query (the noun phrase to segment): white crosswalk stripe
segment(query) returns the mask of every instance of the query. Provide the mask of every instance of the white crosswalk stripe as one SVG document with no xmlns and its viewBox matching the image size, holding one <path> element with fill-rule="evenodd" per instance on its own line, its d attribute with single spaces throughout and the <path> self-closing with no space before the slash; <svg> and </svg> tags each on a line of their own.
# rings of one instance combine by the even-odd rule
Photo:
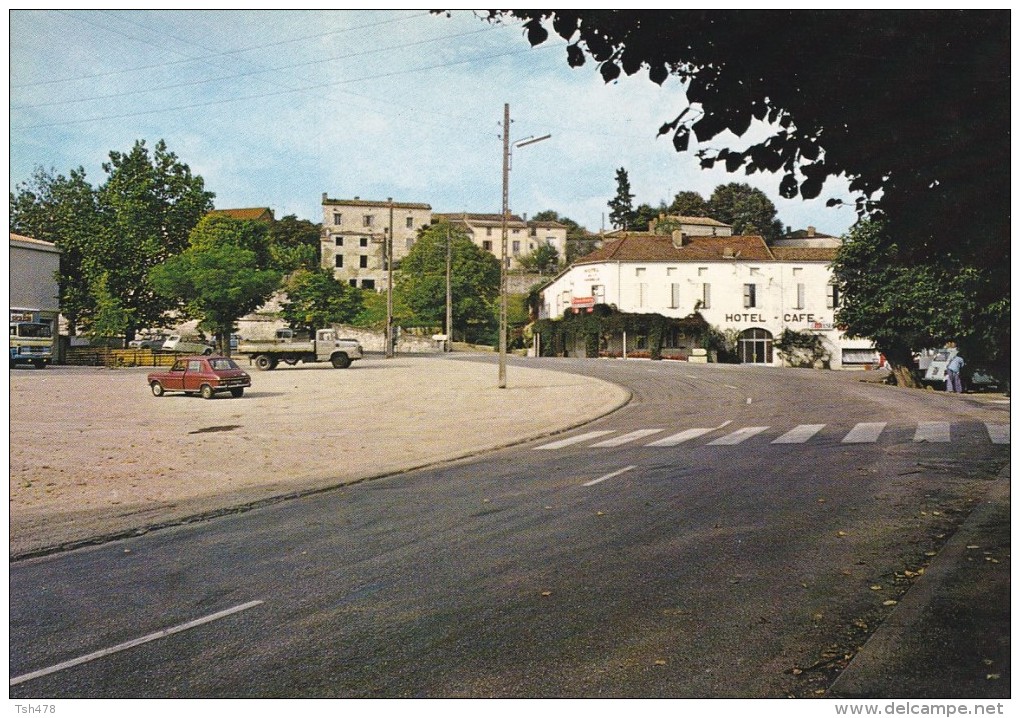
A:
<svg viewBox="0 0 1020 718">
<path fill-rule="evenodd" d="M 725 436 L 708 443 L 709 446 L 728 445 L 736 445 L 766 430 L 771 427 L 765 426 L 759 427 L 746 427 L 733 432 Z"/>
<path fill-rule="evenodd" d="M 987 424 L 986 422 L 986 426 L 991 442 L 995 444 L 1010 444 L 1010 425 L 1005 425 Z"/>
<path fill-rule="evenodd" d="M 669 447 L 678 445 L 687 441 L 701 436 L 715 430 L 712 428 L 692 428 L 645 445 L 648 447 Z"/>
<path fill-rule="evenodd" d="M 919 422 L 914 438 L 914 442 L 946 443 L 950 442 L 950 426 L 949 422 Z"/>
<path fill-rule="evenodd" d="M 826 426 L 823 424 L 809 424 L 807 425 L 800 425 L 789 431 L 771 442 L 774 444 L 797 444 L 806 442 Z"/>
<path fill-rule="evenodd" d="M 582 434 L 537 447 L 534 450 L 553 450 L 558 449 L 610 434 L 614 433 L 614 430 L 600 430 L 598 431 L 593 431 Z"/>
<path fill-rule="evenodd" d="M 588 447 L 594 449 L 609 449 L 639 442 L 644 448 L 662 448 L 675 447 L 721 430 L 732 422 L 726 422 L 720 426 L 689 428 L 646 443 L 642 441 L 667 430 L 660 427 L 632 430 L 621 434 L 614 430 L 601 430 L 591 431 L 537 446 L 534 450 L 556 450 L 591 441 Z M 952 441 L 951 423 L 942 421 L 917 422 L 913 437 L 914 443 L 948 443 Z M 853 426 L 840 442 L 844 444 L 876 444 L 887 427 L 887 422 L 862 422 Z M 768 443 L 772 444 L 807 444 L 825 428 L 828 424 L 803 424 L 795 426 Z M 770 426 L 752 426 L 738 429 L 700 445 L 709 446 L 737 446 L 769 430 Z M 1010 444 L 1010 425 L 985 423 L 990 443 L 1006 445 Z M 961 441 L 973 440 L 974 432 L 964 430 Z"/>
<path fill-rule="evenodd" d="M 873 443 L 877 441 L 880 435 L 886 426 L 886 422 L 877 422 L 873 423 L 857 423 L 850 432 L 843 438 L 842 443 Z"/>
<path fill-rule="evenodd" d="M 592 445 L 592 448 L 603 448 L 619 446 L 654 434 L 661 433 L 664 429 L 646 429 L 633 431 L 624 435 L 605 440 Z"/>
</svg>

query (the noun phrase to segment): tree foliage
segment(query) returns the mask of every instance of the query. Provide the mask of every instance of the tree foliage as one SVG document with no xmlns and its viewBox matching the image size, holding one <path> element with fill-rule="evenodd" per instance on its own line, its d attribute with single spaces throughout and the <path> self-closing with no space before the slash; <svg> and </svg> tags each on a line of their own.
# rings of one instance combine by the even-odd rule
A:
<svg viewBox="0 0 1020 718">
<path fill-rule="evenodd" d="M 162 325 L 175 302 L 156 292 L 149 282 L 149 270 L 186 249 L 189 232 L 212 207 L 213 194 L 204 189 L 204 183 L 159 140 L 151 154 L 144 141 L 138 141 L 127 154 L 112 150 L 103 166 L 107 178 L 97 189 L 90 186 L 81 167 L 71 172 L 69 178 L 39 169 L 27 183 L 19 184 L 10 199 L 12 230 L 53 242 L 61 249 L 60 292 L 61 309 L 73 325 L 93 323 L 102 301 L 107 308 L 113 298 L 129 320 L 123 331 L 130 340 L 137 328 Z"/>
<path fill-rule="evenodd" d="M 698 217 L 705 217 L 710 216 L 708 203 L 699 193 L 692 191 L 681 191 L 676 194 L 673 199 L 668 208 L 668 213 L 679 216 Z"/>
<path fill-rule="evenodd" d="M 499 260 L 490 253 L 479 248 L 462 232 L 447 223 L 440 222 L 423 229 L 408 255 L 402 260 L 396 288 L 404 304 L 413 312 L 415 321 L 424 326 L 441 326 L 445 323 L 447 242 L 449 237 L 451 252 L 451 275 L 453 326 L 454 333 L 472 342 L 490 336 L 496 323 L 495 305 L 499 295 L 500 269 Z"/>
<path fill-rule="evenodd" d="M 729 183 L 716 187 L 708 201 L 708 216 L 732 226 L 734 235 L 760 235 L 769 241 L 781 238 L 784 230 L 782 222 L 776 218 L 777 211 L 775 205 L 762 191 L 744 183 Z"/>
<path fill-rule="evenodd" d="M 632 228 L 634 221 L 633 196 L 626 168 L 621 167 L 616 172 L 617 192 L 615 197 L 607 203 L 610 209 L 610 222 L 613 227 L 624 229 Z"/>
<path fill-rule="evenodd" d="M 899 244 L 892 239 L 883 223 L 868 221 L 855 226 L 841 248 L 833 265 L 833 275 L 840 294 L 836 320 L 848 336 L 873 339 L 890 363 L 899 383 L 911 384 L 912 351 L 943 346 L 950 341 L 956 342 L 969 360 L 1004 365 L 1009 357 L 1008 300 L 986 303 L 979 299 L 993 291 L 988 273 L 952 258 L 935 257 L 924 263 L 907 262 Z"/>
<path fill-rule="evenodd" d="M 292 328 L 305 330 L 312 336 L 317 329 L 330 327 L 335 324 L 349 323 L 357 317 L 363 308 L 363 299 L 361 290 L 338 281 L 329 270 L 319 268 L 313 270 L 299 269 L 290 276 L 284 287 L 287 298 L 281 305 L 281 314 Z"/>
<path fill-rule="evenodd" d="M 239 318 L 253 311 L 266 301 L 279 286 L 280 273 L 268 267 L 268 226 L 261 222 L 236 220 L 220 216 L 205 216 L 191 233 L 189 248 L 150 270 L 152 288 L 167 302 L 178 305 L 187 317 L 199 320 L 199 327 L 214 333 L 222 351 L 229 352 L 229 338 Z"/>
<path fill-rule="evenodd" d="M 299 269 L 314 270 L 319 266 L 321 225 L 307 220 L 299 219 L 293 214 L 274 221 L 270 226 L 269 241 L 270 246 L 269 250 L 273 266 L 286 274 Z"/>
</svg>

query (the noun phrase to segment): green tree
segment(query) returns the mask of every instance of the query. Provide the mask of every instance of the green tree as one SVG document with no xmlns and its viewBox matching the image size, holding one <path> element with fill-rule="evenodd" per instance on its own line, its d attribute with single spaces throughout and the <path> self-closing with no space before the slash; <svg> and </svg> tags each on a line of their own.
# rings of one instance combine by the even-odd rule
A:
<svg viewBox="0 0 1020 718">
<path fill-rule="evenodd" d="M 108 176 L 97 192 L 101 220 L 99 233 L 90 244 L 83 265 L 87 278 L 107 273 L 110 293 L 121 301 L 124 307 L 131 310 L 131 323 L 127 329 L 127 339 L 133 338 L 135 328 L 164 325 L 167 313 L 174 305 L 172 298 L 156 292 L 149 282 L 149 274 L 154 267 L 183 252 L 188 245 L 189 234 L 212 207 L 213 194 L 205 190 L 202 178 L 194 175 L 160 139 L 151 155 L 144 141 L 137 141 L 129 153 L 111 152 L 103 168 Z"/>
<path fill-rule="evenodd" d="M 396 288 L 401 299 L 422 326 L 441 326 L 445 323 L 447 242 L 449 237 L 451 252 L 451 273 L 453 332 L 468 341 L 490 339 L 497 322 L 495 306 L 499 296 L 500 268 L 498 259 L 475 245 L 465 234 L 447 223 L 440 222 L 422 230 L 416 242 L 402 262 Z"/>
<path fill-rule="evenodd" d="M 734 235 L 760 235 L 770 242 L 781 237 L 784 231 L 783 223 L 776 218 L 777 211 L 775 206 L 762 191 L 744 183 L 728 183 L 717 187 L 708 201 L 710 216 L 719 221 L 732 225 Z"/>
<path fill-rule="evenodd" d="M 99 232 L 99 217 L 96 193 L 87 181 L 84 169 L 79 167 L 67 177 L 37 167 L 30 179 L 16 186 L 17 193 L 10 193 L 10 228 L 12 232 L 54 243 L 61 251 L 58 275 L 59 300 L 62 313 L 67 317 L 72 336 L 81 318 L 89 316 L 96 308 L 96 295 L 92 285 L 101 280 L 102 286 L 106 287 L 105 275 L 101 275 L 91 283 L 83 268 L 90 244 Z"/>
<path fill-rule="evenodd" d="M 709 205 L 706 201 L 699 193 L 692 191 L 682 191 L 677 193 L 668 208 L 668 213 L 674 215 L 690 217 L 706 217 L 710 215 Z"/>
<path fill-rule="evenodd" d="M 1003 324 L 1000 313 L 1008 314 L 1008 300 L 987 305 L 977 299 L 988 291 L 989 276 L 979 269 L 953 256 L 939 256 L 922 265 L 908 260 L 881 222 L 859 222 L 847 236 L 833 264 L 833 276 L 841 301 L 835 319 L 848 336 L 872 339 L 891 365 L 897 383 L 915 387 L 917 378 L 913 373 L 912 351 L 941 346 L 955 340 L 969 361 L 1000 363 L 1008 356 L 1008 330 L 1004 337 L 990 333 L 989 329 Z"/>
<path fill-rule="evenodd" d="M 186 250 L 151 269 L 149 279 L 153 288 L 167 304 L 180 306 L 187 317 L 199 320 L 199 327 L 214 334 L 222 351 L 229 354 L 229 339 L 239 318 L 253 311 L 265 302 L 279 286 L 281 275 L 277 270 L 267 268 L 268 245 L 267 240 L 268 228 L 264 223 L 234 220 L 226 217 L 208 216 L 199 222 L 190 235 L 190 245 Z"/>
<path fill-rule="evenodd" d="M 294 215 L 288 215 L 270 224 L 270 253 L 274 267 L 286 273 L 294 271 L 301 268 L 311 270 L 318 268 L 320 260 L 320 241 L 321 225 L 307 220 L 299 219 Z"/>
<path fill-rule="evenodd" d="M 632 229 L 638 231 L 647 231 L 651 221 L 658 220 L 660 214 L 665 214 L 667 209 L 664 202 L 660 202 L 659 207 L 654 207 L 649 204 L 645 203 L 640 204 L 634 211 L 631 217 L 631 222 L 627 229 Z"/>
<path fill-rule="evenodd" d="M 361 290 L 338 281 L 329 270 L 318 268 L 313 270 L 299 269 L 290 276 L 284 287 L 287 297 L 281 306 L 281 314 L 292 328 L 306 330 L 311 336 L 319 329 L 353 321 L 363 309 L 363 299 Z"/>
<path fill-rule="evenodd" d="M 611 210 L 610 217 L 610 222 L 613 227 L 624 229 L 632 228 L 634 221 L 634 215 L 633 202 L 634 196 L 631 192 L 631 188 L 627 171 L 621 167 L 616 172 L 617 192 L 615 197 L 607 203 Z"/>
<path fill-rule="evenodd" d="M 97 278 L 90 289 L 90 294 L 93 300 L 95 308 L 84 327 L 84 333 L 95 343 L 109 343 L 125 335 L 126 328 L 131 324 L 131 310 L 125 309 L 121 301 L 110 293 L 107 286 L 107 279 L 105 274 Z"/>
</svg>

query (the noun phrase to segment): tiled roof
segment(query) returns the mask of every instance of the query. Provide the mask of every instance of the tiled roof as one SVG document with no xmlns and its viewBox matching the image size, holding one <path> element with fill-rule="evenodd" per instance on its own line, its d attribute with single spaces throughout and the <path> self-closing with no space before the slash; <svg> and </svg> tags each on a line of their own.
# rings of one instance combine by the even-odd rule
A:
<svg viewBox="0 0 1020 718">
<path fill-rule="evenodd" d="M 786 261 L 832 261 L 835 257 L 838 250 L 834 248 L 802 247 L 778 247 L 774 246 L 770 249 L 777 260 Z"/>
<path fill-rule="evenodd" d="M 617 239 L 607 240 L 603 247 L 577 260 L 574 264 L 586 264 L 610 261 L 659 261 L 674 262 L 720 260 L 770 261 L 776 259 L 761 236 L 739 236 L 717 237 L 689 236 L 683 246 L 675 247 L 671 236 L 628 233 Z"/>
<path fill-rule="evenodd" d="M 443 221 L 454 222 L 465 222 L 470 224 L 485 225 L 501 225 L 502 221 L 502 215 L 498 214 L 449 213 L 433 213 L 433 218 Z M 518 215 L 508 215 L 508 224 L 525 225 L 524 221 Z"/>
<path fill-rule="evenodd" d="M 664 219 L 678 221 L 683 224 L 699 225 L 704 226 L 727 227 L 732 226 L 711 218 L 704 217 L 669 215 Z"/>
<path fill-rule="evenodd" d="M 357 198 L 349 200 L 337 199 L 331 199 L 324 196 L 322 200 L 322 205 L 351 206 L 361 207 L 388 208 L 391 206 L 390 202 L 386 200 L 379 201 L 375 200 L 364 200 Z M 394 209 L 410 209 L 431 210 L 431 205 L 423 203 L 391 202 Z"/>
<path fill-rule="evenodd" d="M 273 213 L 270 207 L 257 207 L 255 208 L 217 209 L 212 210 L 209 214 L 229 217 L 238 220 L 259 220 L 267 218 L 273 219 Z"/>
</svg>

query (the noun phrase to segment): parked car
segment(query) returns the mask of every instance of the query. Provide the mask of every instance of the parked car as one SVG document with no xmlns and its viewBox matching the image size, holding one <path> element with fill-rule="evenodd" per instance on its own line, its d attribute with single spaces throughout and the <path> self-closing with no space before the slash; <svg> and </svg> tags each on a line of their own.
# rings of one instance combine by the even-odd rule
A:
<svg viewBox="0 0 1020 718">
<path fill-rule="evenodd" d="M 244 389 L 251 386 L 250 375 L 243 370 L 229 357 L 203 355 L 178 358 L 169 370 L 147 374 L 147 381 L 154 396 L 163 396 L 165 392 L 172 391 L 183 392 L 187 394 L 198 393 L 205 399 L 211 399 L 219 392 L 228 392 L 234 397 L 242 397 Z"/>
<path fill-rule="evenodd" d="M 149 349 L 156 351 L 162 349 L 167 338 L 165 337 L 149 337 L 136 339 L 129 342 L 128 347 L 131 348 Z"/>
<path fill-rule="evenodd" d="M 962 375 L 965 390 L 994 389 L 1001 389 L 1006 387 L 1006 383 L 989 368 L 982 365 L 965 363 Z M 946 368 L 949 362 L 959 352 L 956 348 L 946 347 L 935 351 L 925 372 L 923 382 L 941 388 L 945 386 L 946 376 Z"/>
<path fill-rule="evenodd" d="M 213 346 L 202 340 L 185 339 L 179 334 L 171 334 L 166 339 L 162 345 L 162 350 L 183 353 L 202 354 L 211 355 L 213 351 Z"/>
</svg>

